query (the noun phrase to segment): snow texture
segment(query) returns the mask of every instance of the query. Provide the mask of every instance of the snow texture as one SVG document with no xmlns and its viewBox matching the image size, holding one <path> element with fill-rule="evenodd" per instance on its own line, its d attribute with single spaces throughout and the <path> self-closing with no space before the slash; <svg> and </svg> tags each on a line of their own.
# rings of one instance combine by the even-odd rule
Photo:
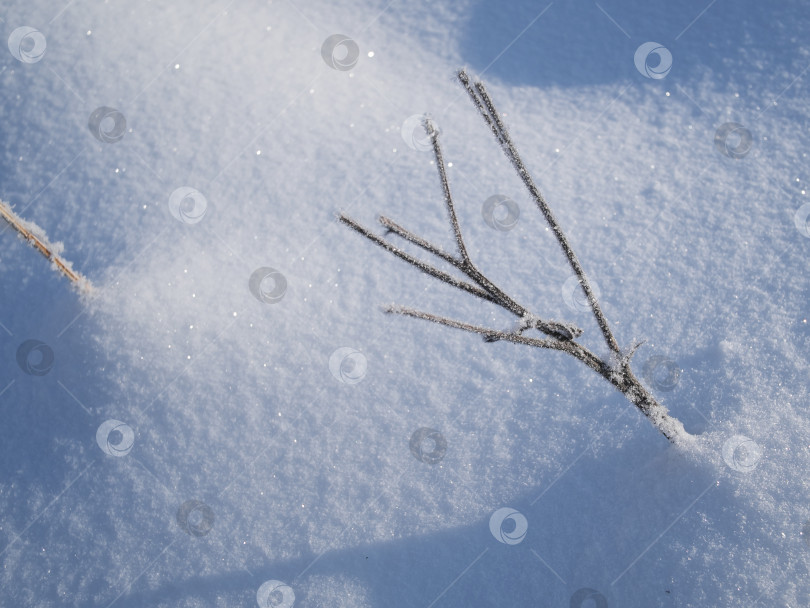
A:
<svg viewBox="0 0 810 608">
<path fill-rule="evenodd" d="M 63 244 L 69 260 L 96 288 L 80 295 L 10 228 L 0 228 L 0 606 L 16 606 L 299 606 L 609 606 L 810 606 L 810 463 L 807 180 L 810 77 L 810 16 L 803 2 L 511 2 L 220 0 L 164 2 L 56 2 L 11 0 L 0 9 L 0 23 L 10 51 L 0 56 L 0 198 Z M 565 354 L 510 344 L 380 311 L 391 302 L 490 327 L 509 327 L 506 314 L 420 274 L 339 224 L 340 211 L 371 227 L 379 213 L 452 252 L 437 172 L 413 117 L 429 112 L 438 128 L 468 252 L 484 273 L 541 317 L 580 326 L 585 345 L 607 358 L 597 324 L 566 287 L 571 271 L 540 216 L 453 75 L 459 66 L 485 81 L 523 158 L 595 286 L 623 353 L 644 339 L 631 362 L 637 375 L 696 439 L 673 446 L 611 385 Z M 515 201 L 519 218 L 490 213 L 495 195 Z"/>
</svg>

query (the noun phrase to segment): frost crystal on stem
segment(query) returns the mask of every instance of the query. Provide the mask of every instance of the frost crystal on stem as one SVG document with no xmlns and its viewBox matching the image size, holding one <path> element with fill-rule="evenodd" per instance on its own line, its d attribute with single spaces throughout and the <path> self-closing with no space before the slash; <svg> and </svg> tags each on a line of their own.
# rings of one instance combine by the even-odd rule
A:
<svg viewBox="0 0 810 608">
<path fill-rule="evenodd" d="M 88 292 L 92 289 L 89 280 L 73 269 L 71 263 L 61 256 L 63 247 L 62 243 L 51 243 L 41 228 L 32 222 L 23 219 L 13 211 L 10 205 L 0 200 L 0 217 L 18 233 L 20 237 L 28 242 L 45 257 L 50 260 L 54 267 L 72 281 L 80 291 Z"/>
<path fill-rule="evenodd" d="M 472 82 L 464 70 L 459 70 L 457 77 L 523 183 L 552 231 L 579 282 L 609 351 L 608 357 L 602 359 L 575 340 L 584 332 L 574 324 L 546 319 L 530 311 L 502 290 L 476 267 L 468 254 L 458 222 L 436 126 L 428 117 L 424 119 L 423 124 L 433 150 L 450 225 L 456 245 L 456 253 L 452 255 L 387 218 L 380 216 L 379 221 L 387 230 L 456 268 L 467 280 L 457 278 L 413 256 L 341 213 L 339 220 L 372 242 L 416 267 L 421 271 L 454 287 L 500 306 L 517 317 L 517 323 L 510 332 L 470 324 L 407 307 L 389 306 L 387 312 L 413 317 L 479 334 L 488 342 L 503 341 L 563 351 L 576 358 L 609 382 L 643 413 L 666 438 L 675 443 L 691 438 L 677 419 L 670 417 L 667 411 L 639 381 L 630 368 L 630 360 L 640 342 L 624 351 L 619 347 L 580 263 L 552 212 L 523 163 L 483 83 Z M 523 334 L 532 329 L 538 330 L 544 338 L 529 337 Z"/>
</svg>

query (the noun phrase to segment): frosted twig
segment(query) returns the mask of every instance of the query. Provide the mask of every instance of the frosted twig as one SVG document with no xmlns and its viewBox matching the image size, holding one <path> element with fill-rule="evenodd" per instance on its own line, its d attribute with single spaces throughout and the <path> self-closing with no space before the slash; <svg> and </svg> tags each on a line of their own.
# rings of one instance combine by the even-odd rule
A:
<svg viewBox="0 0 810 608">
<path fill-rule="evenodd" d="M 460 70 L 457 75 L 459 81 L 465 89 L 485 121 L 492 131 L 505 154 L 528 190 L 555 236 L 580 284 L 607 344 L 614 353 L 620 354 L 621 350 L 611 331 L 592 290 L 583 269 L 553 213 L 525 167 L 483 83 L 478 82 L 471 86 L 469 77 L 464 70 Z"/>
<path fill-rule="evenodd" d="M 431 142 L 457 255 L 453 255 L 385 217 L 378 218 L 384 228 L 447 263 L 465 275 L 471 282 L 461 280 L 412 256 L 343 214 L 339 215 L 340 220 L 372 242 L 411 264 L 423 272 L 456 288 L 498 305 L 519 318 L 514 331 L 499 330 L 471 324 L 407 307 L 389 306 L 387 312 L 413 317 L 481 335 L 488 342 L 504 341 L 565 352 L 576 358 L 609 382 L 639 409 L 668 440 L 677 442 L 690 437 L 678 420 L 669 416 L 667 411 L 638 380 L 629 367 L 630 358 L 641 343 L 636 343 L 626 352 L 622 352 L 595 297 L 582 267 L 554 215 L 526 169 L 483 83 L 472 83 L 463 69 L 457 76 L 541 212 L 556 238 L 580 284 L 610 352 L 604 360 L 575 340 L 584 332 L 572 323 L 544 319 L 529 311 L 498 287 L 475 266 L 468 253 L 459 224 L 436 127 L 428 117 L 422 123 Z M 525 336 L 524 332 L 536 329 L 548 337 L 542 339 Z"/>
<path fill-rule="evenodd" d="M 488 301 L 494 301 L 491 295 L 477 287 L 468 283 L 459 280 L 446 273 L 431 266 L 389 243 L 384 239 L 376 235 L 347 216 L 340 214 L 339 220 L 378 245 L 400 258 L 415 266 L 424 273 L 434 277 L 455 287 Z"/>
<path fill-rule="evenodd" d="M 427 241 L 405 229 L 386 217 L 379 217 L 380 223 L 390 231 L 407 240 L 453 265 L 457 268 L 461 269 L 464 262 L 460 260 L 433 245 Z"/>
<path fill-rule="evenodd" d="M 581 346 L 574 342 L 559 338 L 555 339 L 540 339 L 523 336 L 520 332 L 508 332 L 470 324 L 403 306 L 390 306 L 385 309 L 387 312 L 431 321 L 436 323 L 482 335 L 487 342 L 506 341 L 543 348 L 565 351 L 580 358 L 580 352 Z M 597 357 L 592 355 L 589 359 L 589 365 L 594 362 L 596 371 L 602 371 L 603 364 Z"/>
<path fill-rule="evenodd" d="M 58 250 L 60 246 L 56 246 L 50 243 L 42 231 L 32 223 L 24 220 L 15 213 L 7 203 L 0 201 L 0 216 L 23 238 L 28 242 L 45 257 L 51 261 L 57 269 L 70 279 L 77 286 L 86 290 L 91 287 L 90 281 L 72 269 L 71 264 L 60 255 Z"/>
</svg>

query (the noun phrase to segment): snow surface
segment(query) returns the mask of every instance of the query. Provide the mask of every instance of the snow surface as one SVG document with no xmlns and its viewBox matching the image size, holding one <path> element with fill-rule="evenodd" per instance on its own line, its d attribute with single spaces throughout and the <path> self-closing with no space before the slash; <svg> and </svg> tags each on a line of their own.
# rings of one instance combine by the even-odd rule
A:
<svg viewBox="0 0 810 608">
<path fill-rule="evenodd" d="M 96 286 L 92 296 L 82 296 L 9 228 L 0 235 L 0 549 L 2 606 L 254 606 L 260 602 L 301 606 L 810 606 L 810 470 L 807 179 L 810 77 L 810 16 L 803 2 L 484 2 L 311 1 L 55 2 L 14 0 L 1 8 L 0 23 L 15 50 L 0 57 L 0 197 L 66 247 L 63 255 Z M 623 396 L 571 357 L 512 344 L 484 342 L 474 335 L 380 312 L 390 301 L 506 330 L 514 319 L 418 273 L 335 222 L 340 210 L 371 226 L 379 213 L 452 250 L 433 158 L 401 133 L 408 118 L 428 111 L 438 124 L 469 250 L 484 271 L 539 316 L 578 324 L 584 344 L 605 354 L 597 326 L 563 288 L 571 274 L 531 201 L 452 76 L 460 65 L 485 79 L 521 153 L 601 295 L 599 299 L 622 347 L 646 340 L 633 359 L 636 371 L 698 441 L 672 447 Z M 633 57 L 645 42 L 657 42 L 671 52 L 672 68 L 662 79 L 642 76 Z M 496 194 L 514 199 L 521 213 L 513 228 L 499 231 L 482 217 L 483 202 Z M 356 66 L 335 70 L 322 56 L 323 41 L 342 33 L 357 45 Z M 715 146 L 716 133 L 729 122 L 751 132 L 751 149 L 735 158 Z M 332 55 L 337 69 L 354 60 L 348 41 Z M 735 131 L 728 149 L 745 148 L 745 131 Z M 181 187 L 194 199 L 169 199 Z"/>
</svg>

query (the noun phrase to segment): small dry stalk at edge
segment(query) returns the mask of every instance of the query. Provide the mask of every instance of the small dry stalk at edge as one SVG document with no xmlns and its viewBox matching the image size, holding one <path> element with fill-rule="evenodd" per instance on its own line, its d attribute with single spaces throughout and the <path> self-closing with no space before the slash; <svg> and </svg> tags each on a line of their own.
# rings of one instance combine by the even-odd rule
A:
<svg viewBox="0 0 810 608">
<path fill-rule="evenodd" d="M 34 224 L 23 219 L 13 211 L 10 205 L 0 200 L 0 217 L 16 230 L 19 235 L 27 241 L 45 257 L 51 261 L 58 270 L 70 279 L 77 288 L 86 292 L 92 288 L 88 279 L 72 269 L 72 265 L 60 255 L 59 249 L 62 245 L 54 246 L 47 238 L 42 230 Z"/>
<path fill-rule="evenodd" d="M 499 288 L 475 266 L 468 254 L 458 222 L 447 176 L 437 129 L 430 119 L 425 119 L 424 126 L 431 142 L 438 170 L 446 208 L 457 248 L 456 255 L 450 254 L 385 217 L 378 219 L 387 230 L 453 266 L 469 279 L 459 279 L 413 256 L 372 232 L 344 214 L 338 216 L 341 221 L 374 243 L 416 267 L 421 271 L 461 290 L 502 307 L 519 318 L 518 328 L 513 331 L 504 331 L 470 324 L 407 307 L 390 306 L 387 312 L 405 315 L 480 334 L 489 342 L 502 340 L 526 345 L 563 351 L 576 358 L 607 380 L 644 414 L 661 433 L 673 443 L 679 443 L 691 437 L 680 421 L 670 416 L 667 411 L 641 383 L 630 368 L 630 360 L 638 344 L 625 351 L 620 348 L 602 312 L 581 265 L 551 210 L 526 169 L 487 91 L 482 82 L 472 82 L 464 70 L 459 70 L 457 77 L 527 189 L 552 231 L 578 280 L 610 352 L 608 359 L 602 359 L 575 340 L 583 331 L 572 324 L 544 319 L 532 313 Z M 546 336 L 542 338 L 526 337 L 524 332 L 535 329 Z"/>
</svg>

